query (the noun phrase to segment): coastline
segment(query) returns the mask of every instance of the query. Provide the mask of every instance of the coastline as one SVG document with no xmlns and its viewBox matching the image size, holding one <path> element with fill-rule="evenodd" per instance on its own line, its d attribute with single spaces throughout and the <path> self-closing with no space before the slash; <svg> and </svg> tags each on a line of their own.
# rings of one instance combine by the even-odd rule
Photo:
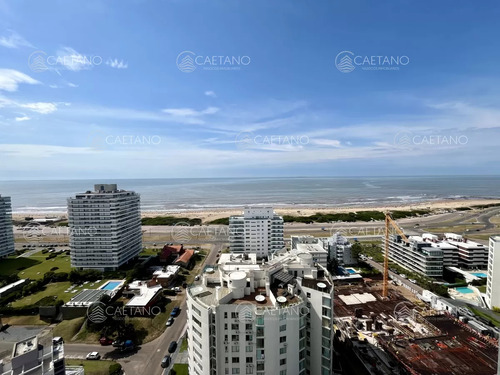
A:
<svg viewBox="0 0 500 375">
<path fill-rule="evenodd" d="M 393 205 L 383 205 L 363 206 L 358 205 L 346 206 L 337 206 L 319 207 L 312 205 L 301 205 L 293 206 L 275 207 L 275 211 L 280 215 L 308 216 L 317 213 L 339 213 L 365 211 L 415 210 L 419 209 L 442 210 L 455 209 L 479 205 L 493 204 L 500 203 L 500 199 L 442 199 L 444 200 L 427 201 Z M 205 222 L 240 214 L 244 207 L 243 205 L 239 208 L 233 208 L 229 209 L 225 208 L 199 209 L 185 210 L 181 211 L 177 210 L 167 210 L 141 211 L 141 218 L 161 216 L 168 216 L 192 218 L 200 218 Z M 40 219 L 50 216 L 54 216 L 67 218 L 67 212 L 49 212 L 30 211 L 26 212 L 12 212 L 13 220 L 20 221 L 28 216 L 36 219 Z"/>
</svg>

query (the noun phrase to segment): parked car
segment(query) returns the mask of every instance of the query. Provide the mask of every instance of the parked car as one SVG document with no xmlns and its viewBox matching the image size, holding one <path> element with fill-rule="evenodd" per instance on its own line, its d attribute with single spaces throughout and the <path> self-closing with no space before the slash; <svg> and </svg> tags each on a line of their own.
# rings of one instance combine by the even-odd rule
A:
<svg viewBox="0 0 500 375">
<path fill-rule="evenodd" d="M 172 311 L 170 315 L 171 317 L 175 317 L 179 314 L 180 310 L 180 308 L 179 307 L 175 307 Z"/>
<path fill-rule="evenodd" d="M 97 352 L 91 352 L 87 354 L 86 359 L 89 360 L 99 360 L 101 357 L 99 353 Z"/>
<path fill-rule="evenodd" d="M 404 274 L 400 274 L 400 278 L 401 277 L 405 279 L 406 279 L 406 275 Z"/>
<path fill-rule="evenodd" d="M 172 341 L 169 346 L 168 351 L 170 353 L 174 353 L 177 347 L 177 343 L 176 341 Z"/>
<path fill-rule="evenodd" d="M 175 318 L 171 317 L 167 320 L 166 325 L 167 327 L 172 325 L 174 323 L 174 319 Z"/>
<path fill-rule="evenodd" d="M 162 360 L 161 362 L 161 366 L 162 368 L 166 368 L 170 365 L 171 359 L 170 355 L 166 355 Z"/>
<path fill-rule="evenodd" d="M 102 337 L 99 339 L 99 343 L 103 346 L 105 346 L 113 344 L 114 341 L 113 340 L 106 337 Z"/>
<path fill-rule="evenodd" d="M 408 279 L 409 282 L 416 284 L 417 283 L 416 280 L 412 279 Z"/>
<path fill-rule="evenodd" d="M 122 340 L 118 340 L 118 339 L 112 342 L 113 347 L 122 347 L 124 345 L 124 341 Z"/>
</svg>

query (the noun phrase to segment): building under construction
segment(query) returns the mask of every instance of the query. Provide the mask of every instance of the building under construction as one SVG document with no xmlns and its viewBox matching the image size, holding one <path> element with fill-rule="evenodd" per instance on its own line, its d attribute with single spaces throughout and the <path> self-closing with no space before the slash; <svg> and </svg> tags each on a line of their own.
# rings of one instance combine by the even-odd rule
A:
<svg viewBox="0 0 500 375">
<path fill-rule="evenodd" d="M 387 298 L 382 297 L 383 292 L 380 283 L 368 283 L 364 282 L 353 285 L 336 285 L 335 290 L 335 321 L 337 333 L 337 344 L 345 350 L 346 346 L 360 360 L 364 374 L 373 374 L 470 375 L 493 375 L 497 374 L 498 341 L 482 335 L 448 313 L 433 310 L 423 302 L 412 303 L 395 289 L 389 289 Z M 356 370 L 356 374 L 363 372 Z"/>
</svg>

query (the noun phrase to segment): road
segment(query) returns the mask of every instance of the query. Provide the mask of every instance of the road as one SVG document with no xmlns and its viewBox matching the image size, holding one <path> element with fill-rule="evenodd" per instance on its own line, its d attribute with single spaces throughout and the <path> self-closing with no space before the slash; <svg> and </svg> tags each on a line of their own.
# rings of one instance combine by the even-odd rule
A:
<svg viewBox="0 0 500 375">
<path fill-rule="evenodd" d="M 180 305 L 181 310 L 173 325 L 167 328 L 160 337 L 139 347 L 135 352 L 122 353 L 109 346 L 81 344 L 65 344 L 65 353 L 68 358 L 84 358 L 90 351 L 98 351 L 104 359 L 111 359 L 116 360 L 122 365 L 126 375 L 160 375 L 168 373 L 168 369 L 162 369 L 160 366 L 161 361 L 168 352 L 168 347 L 172 341 L 178 341 L 178 346 L 176 352 L 172 354 L 173 363 L 181 344 L 180 339 L 184 335 L 187 323 L 186 302 L 186 290 L 177 295 L 182 297 Z M 205 259 L 204 264 L 215 264 L 218 252 L 224 248 L 224 244 L 213 244 L 210 252 Z"/>
</svg>

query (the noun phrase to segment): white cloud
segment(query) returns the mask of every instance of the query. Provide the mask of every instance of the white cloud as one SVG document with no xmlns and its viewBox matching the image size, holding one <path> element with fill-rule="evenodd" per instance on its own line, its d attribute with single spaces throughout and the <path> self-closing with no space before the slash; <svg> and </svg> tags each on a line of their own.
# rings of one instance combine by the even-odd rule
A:
<svg viewBox="0 0 500 375">
<path fill-rule="evenodd" d="M 341 143 L 339 140 L 329 139 L 310 139 L 309 142 L 311 144 L 319 145 L 320 146 L 337 147 L 341 147 Z"/>
<path fill-rule="evenodd" d="M 23 116 L 21 117 L 17 117 L 16 116 L 15 121 L 19 122 L 26 121 L 30 120 L 31 118 L 27 116 Z"/>
<path fill-rule="evenodd" d="M 34 102 L 36 103 L 31 103 L 17 104 L 22 108 L 29 109 L 35 112 L 42 114 L 48 114 L 56 111 L 57 109 L 57 105 L 56 103 L 44 102 Z"/>
<path fill-rule="evenodd" d="M 170 115 L 181 117 L 194 117 L 206 115 L 213 114 L 217 113 L 220 109 L 216 107 L 207 107 L 206 109 L 199 111 L 196 110 L 191 108 L 177 108 L 163 109 L 162 112 L 163 112 Z"/>
<path fill-rule="evenodd" d="M 116 59 L 108 59 L 105 64 L 113 68 L 120 69 L 127 69 L 128 67 L 128 63 L 126 63 L 122 60 L 119 60 L 115 58 Z"/>
<path fill-rule="evenodd" d="M 17 91 L 19 83 L 35 84 L 39 84 L 40 82 L 27 75 L 16 70 L 10 69 L 0 69 L 0 90 L 12 92 Z"/>
<path fill-rule="evenodd" d="M 213 91 L 212 91 L 208 90 L 210 91 L 206 91 L 203 93 L 207 96 L 212 97 L 214 98 L 217 97 L 216 93 Z"/>
<path fill-rule="evenodd" d="M 55 68 L 59 66 L 71 71 L 78 71 L 91 69 L 94 65 L 99 65 L 102 63 L 102 59 L 100 56 L 96 56 L 84 55 L 78 52 L 74 49 L 70 47 L 64 47 L 56 52 L 55 60 L 51 63 Z"/>
<path fill-rule="evenodd" d="M 79 87 L 79 85 L 69 82 L 66 84 L 70 87 L 75 88 Z"/>
<path fill-rule="evenodd" d="M 26 40 L 20 35 L 17 32 L 10 30 L 10 34 L 8 36 L 4 36 L 0 37 L 0 46 L 2 46 L 8 48 L 30 47 L 34 46 Z"/>
</svg>

